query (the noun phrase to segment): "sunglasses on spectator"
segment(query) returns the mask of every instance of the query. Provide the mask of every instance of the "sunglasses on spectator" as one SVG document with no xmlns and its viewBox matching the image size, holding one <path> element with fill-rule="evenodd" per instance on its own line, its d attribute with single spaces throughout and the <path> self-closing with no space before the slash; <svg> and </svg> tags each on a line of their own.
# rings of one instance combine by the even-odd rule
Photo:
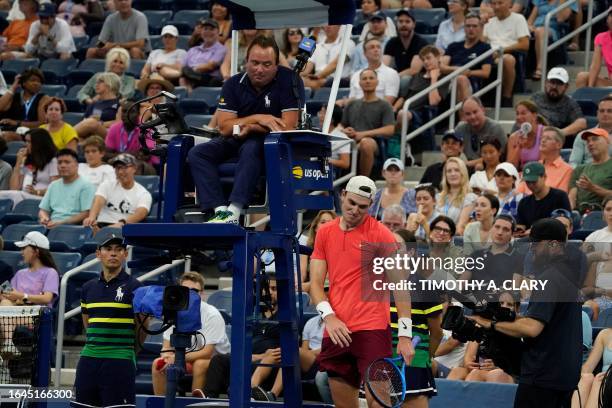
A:
<svg viewBox="0 0 612 408">
<path fill-rule="evenodd" d="M 294 35 L 301 34 L 301 31 L 297 30 L 289 30 L 288 33 L 288 35 Z"/>
</svg>

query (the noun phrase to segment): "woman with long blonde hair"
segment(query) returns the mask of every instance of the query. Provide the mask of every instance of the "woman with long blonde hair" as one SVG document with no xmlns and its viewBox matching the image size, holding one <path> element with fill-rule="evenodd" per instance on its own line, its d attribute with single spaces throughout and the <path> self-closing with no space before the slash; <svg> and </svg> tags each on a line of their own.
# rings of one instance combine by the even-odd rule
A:
<svg viewBox="0 0 612 408">
<path fill-rule="evenodd" d="M 450 217 L 457 225 L 456 235 L 463 235 L 463 231 L 469 219 L 470 214 L 474 208 L 475 203 L 477 196 L 471 192 L 467 167 L 461 159 L 453 157 L 447 159 L 444 165 L 442 181 L 441 185 L 442 189 L 438 200 L 437 209 L 438 213 Z"/>
</svg>

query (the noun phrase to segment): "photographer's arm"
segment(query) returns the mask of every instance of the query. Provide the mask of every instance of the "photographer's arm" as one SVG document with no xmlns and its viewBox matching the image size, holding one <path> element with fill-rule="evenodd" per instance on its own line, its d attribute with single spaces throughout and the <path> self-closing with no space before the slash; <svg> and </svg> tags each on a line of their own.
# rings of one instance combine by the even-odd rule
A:
<svg viewBox="0 0 612 408">
<path fill-rule="evenodd" d="M 539 336 L 545 325 L 541 321 L 528 317 L 518 317 L 514 322 L 496 322 L 495 326 L 495 330 L 505 335 L 518 338 L 523 337 L 528 337 L 533 338 Z M 487 329 L 491 329 L 491 320 L 485 319 L 479 316 L 472 316 L 467 318 L 469 318 L 473 320 L 481 326 Z"/>
</svg>

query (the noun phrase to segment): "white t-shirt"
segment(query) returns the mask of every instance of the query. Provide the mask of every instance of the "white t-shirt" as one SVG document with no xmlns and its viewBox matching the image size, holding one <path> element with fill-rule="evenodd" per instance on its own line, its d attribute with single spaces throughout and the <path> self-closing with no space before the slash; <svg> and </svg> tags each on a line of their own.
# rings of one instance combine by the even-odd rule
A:
<svg viewBox="0 0 612 408">
<path fill-rule="evenodd" d="M 79 176 L 80 176 L 87 180 L 91 183 L 96 187 L 106 181 L 115 181 L 116 177 L 113 167 L 107 164 L 103 164 L 95 168 L 90 167 L 87 163 L 79 163 L 78 172 Z"/>
<path fill-rule="evenodd" d="M 450 369 L 461 366 L 463 363 L 466 347 L 466 343 L 461 343 L 447 354 L 442 356 L 435 357 L 435 360 L 439 363 Z M 443 330 L 443 338 L 441 343 L 449 340 L 452 336 L 452 332 L 448 330 Z"/>
<path fill-rule="evenodd" d="M 308 320 L 304 326 L 302 340 L 309 341 L 309 348 L 312 350 L 320 349 L 322 345 L 322 341 L 325 324 L 322 320 L 320 316 L 317 315 Z"/>
<path fill-rule="evenodd" d="M 481 190 L 483 192 L 487 191 L 497 193 L 498 189 L 496 184 L 495 177 L 490 180 L 488 178 L 485 170 L 481 171 L 476 171 L 470 178 L 469 184 L 472 189 L 476 188 Z"/>
<path fill-rule="evenodd" d="M 36 45 L 34 45 L 34 40 L 39 33 L 41 24 L 40 20 L 33 22 L 30 27 L 27 41 L 23 49 L 28 53 L 33 55 L 37 52 L 45 56 L 50 56 L 56 53 L 71 53 L 76 51 L 75 43 L 70 30 L 70 27 L 66 21 L 60 18 L 56 18 L 52 27 L 50 28 L 48 36 L 40 36 Z"/>
<path fill-rule="evenodd" d="M 96 192 L 96 196 L 100 196 L 107 200 L 98 217 L 98 222 L 111 223 L 116 223 L 130 215 L 135 213 L 136 208 L 146 208 L 149 212 L 152 202 L 152 198 L 150 193 L 141 185 L 135 182 L 133 187 L 129 190 L 124 189 L 118 181 L 106 181 L 101 184 Z"/>
<path fill-rule="evenodd" d="M 204 336 L 205 342 L 204 344 L 200 335 L 192 337 L 192 345 L 197 344 L 198 349 L 210 344 L 215 345 L 215 354 L 229 354 L 231 350 L 230 342 L 227 336 L 225 328 L 225 321 L 217 308 L 203 301 L 202 301 L 200 305 L 201 322 L 202 328 L 198 332 Z M 174 327 L 174 326 L 165 331 L 163 334 L 163 339 L 169 341 Z"/>
<path fill-rule="evenodd" d="M 22 166 L 20 170 L 20 174 L 24 176 L 21 190 L 24 191 L 26 186 L 31 185 L 37 190 L 46 189 L 51 182 L 51 177 L 55 177 L 58 176 L 58 168 L 57 159 L 53 158 L 43 169 L 38 171 L 34 174 L 30 167 Z"/>
<path fill-rule="evenodd" d="M 585 242 L 598 243 L 612 243 L 612 231 L 607 227 L 600 229 L 595 231 L 586 237 Z"/>
<path fill-rule="evenodd" d="M 157 72 L 155 68 L 157 64 L 163 63 L 168 64 L 173 64 L 180 63 L 182 64 L 187 54 L 187 51 L 182 49 L 178 49 L 168 52 L 162 49 L 156 49 L 151 52 L 145 64 L 151 64 L 151 72 Z"/>
<path fill-rule="evenodd" d="M 381 64 L 376 70 L 378 80 L 378 84 L 376 90 L 376 95 L 383 100 L 385 96 L 397 97 L 399 92 L 400 82 L 400 77 L 396 70 L 383 64 Z M 351 76 L 349 98 L 354 98 L 358 99 L 363 98 L 363 91 L 359 84 L 359 76 L 363 70 L 359 70 Z"/>
<path fill-rule="evenodd" d="M 314 64 L 315 70 L 315 74 L 317 74 L 321 71 L 335 58 L 339 55 L 342 43 L 342 39 L 340 34 L 334 43 L 318 43 L 314 52 L 309 61 Z M 347 59 L 344 64 L 342 74 L 342 78 L 350 77 L 351 72 L 351 62 L 348 57 L 352 54 L 355 45 L 353 41 L 349 39 L 347 54 Z M 329 76 L 333 78 L 333 73 Z"/>
<path fill-rule="evenodd" d="M 330 134 L 334 136 L 341 137 L 346 139 L 346 141 L 331 141 L 331 147 L 332 151 L 331 158 L 336 160 L 339 159 L 340 154 L 351 154 L 351 145 L 350 140 L 337 126 Z"/>
<path fill-rule="evenodd" d="M 485 26 L 484 29 L 484 34 L 492 48 L 504 47 L 505 48 L 518 42 L 519 38 L 531 36 L 529 30 L 525 17 L 521 14 L 511 12 L 510 16 L 501 21 L 496 17 L 491 18 Z"/>
</svg>

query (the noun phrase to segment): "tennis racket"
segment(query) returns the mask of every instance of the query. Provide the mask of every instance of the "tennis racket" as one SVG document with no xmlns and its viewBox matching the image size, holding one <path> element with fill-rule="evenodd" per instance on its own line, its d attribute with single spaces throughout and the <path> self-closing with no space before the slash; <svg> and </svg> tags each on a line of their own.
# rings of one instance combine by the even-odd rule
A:
<svg viewBox="0 0 612 408">
<path fill-rule="evenodd" d="M 395 408 L 400 406 L 404 400 L 406 393 L 406 385 L 405 372 L 406 364 L 402 355 L 394 358 L 383 358 L 373 361 L 368 367 L 366 372 L 365 381 L 370 392 L 378 403 L 387 408 Z M 414 348 L 420 343 L 421 339 L 418 335 L 412 338 L 412 344 Z"/>
</svg>

